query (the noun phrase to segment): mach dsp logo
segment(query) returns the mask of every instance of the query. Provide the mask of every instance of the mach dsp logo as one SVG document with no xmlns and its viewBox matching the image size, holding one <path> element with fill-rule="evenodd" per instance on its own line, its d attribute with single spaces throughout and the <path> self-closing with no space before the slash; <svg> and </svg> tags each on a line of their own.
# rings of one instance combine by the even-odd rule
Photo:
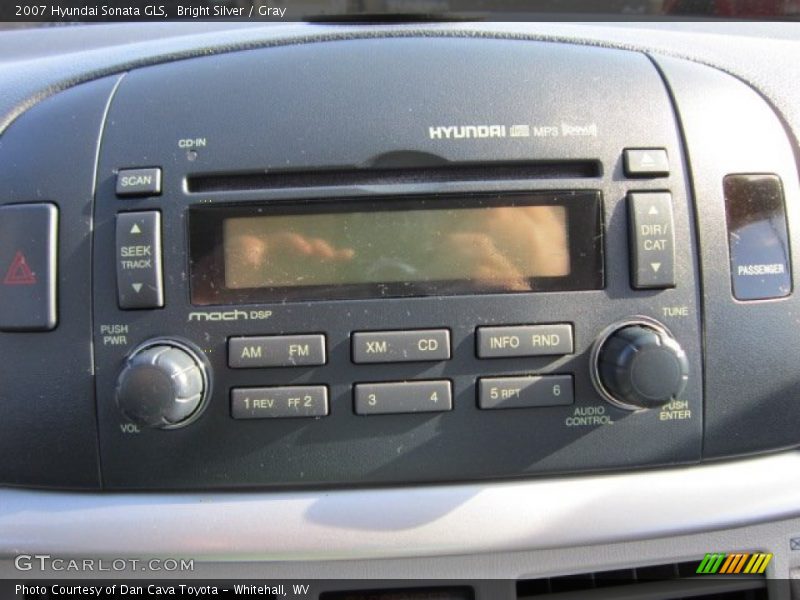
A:
<svg viewBox="0 0 800 600">
<path fill-rule="evenodd" d="M 773 557 L 772 553 L 737 553 L 733 554 L 717 553 L 707 553 L 695 572 L 698 574 L 763 574 L 767 567 Z"/>
</svg>

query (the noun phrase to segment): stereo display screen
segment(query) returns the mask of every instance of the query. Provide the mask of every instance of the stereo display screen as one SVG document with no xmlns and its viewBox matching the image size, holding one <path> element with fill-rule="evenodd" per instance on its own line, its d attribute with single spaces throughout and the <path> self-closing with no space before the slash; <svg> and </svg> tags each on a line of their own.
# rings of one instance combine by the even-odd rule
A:
<svg viewBox="0 0 800 600">
<path fill-rule="evenodd" d="M 598 192 L 570 192 L 559 194 L 516 194 L 485 196 L 404 198 L 383 200 L 310 202 L 300 205 L 260 205 L 256 208 L 230 207 L 195 209 L 191 217 L 193 303 L 212 304 L 269 301 L 571 290 L 600 288 L 603 283 L 600 205 Z"/>
</svg>

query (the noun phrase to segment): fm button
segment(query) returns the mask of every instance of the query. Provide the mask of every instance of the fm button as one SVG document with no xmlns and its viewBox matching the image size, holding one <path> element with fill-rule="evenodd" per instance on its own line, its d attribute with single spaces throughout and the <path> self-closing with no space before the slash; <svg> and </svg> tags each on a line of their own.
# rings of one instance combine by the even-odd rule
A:
<svg viewBox="0 0 800 600">
<path fill-rule="evenodd" d="M 326 360 L 325 336 L 320 334 L 305 334 L 301 335 L 259 336 L 233 337 L 228 340 L 228 364 L 232 368 L 293 367 L 325 365 Z"/>
</svg>

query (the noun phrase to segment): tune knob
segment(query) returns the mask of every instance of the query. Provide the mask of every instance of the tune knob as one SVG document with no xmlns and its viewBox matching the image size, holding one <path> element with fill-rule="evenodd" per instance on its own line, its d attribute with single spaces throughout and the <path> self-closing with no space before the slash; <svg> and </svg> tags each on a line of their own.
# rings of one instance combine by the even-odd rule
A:
<svg viewBox="0 0 800 600">
<path fill-rule="evenodd" d="M 204 361 L 189 347 L 173 340 L 156 340 L 139 347 L 131 353 L 119 375 L 116 390 L 116 401 L 121 412 L 134 423 L 144 427 L 170 429 L 183 426 L 198 416 L 204 407 L 209 387 L 208 375 Z"/>
<path fill-rule="evenodd" d="M 594 353 L 595 369 L 593 374 L 598 391 L 610 402 L 620 407 L 632 410 L 656 408 L 666 404 L 681 394 L 688 379 L 688 360 L 682 348 L 666 329 L 654 322 L 631 322 L 611 329 L 598 340 Z"/>
</svg>

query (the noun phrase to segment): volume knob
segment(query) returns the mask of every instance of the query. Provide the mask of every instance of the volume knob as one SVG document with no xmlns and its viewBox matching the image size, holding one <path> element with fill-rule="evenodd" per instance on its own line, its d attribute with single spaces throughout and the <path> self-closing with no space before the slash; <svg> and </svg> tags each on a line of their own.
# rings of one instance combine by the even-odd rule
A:
<svg viewBox="0 0 800 600">
<path fill-rule="evenodd" d="M 613 330 L 605 337 L 598 341 L 596 352 L 595 382 L 598 389 L 610 402 L 620 407 L 633 410 L 657 408 L 671 401 L 681 394 L 687 382 L 689 369 L 686 354 L 677 341 L 661 325 L 644 323 L 631 323 Z"/>
<path fill-rule="evenodd" d="M 119 375 L 116 390 L 116 401 L 121 412 L 134 423 L 144 427 L 170 429 L 184 425 L 198 416 L 204 406 L 208 390 L 208 377 L 205 364 L 191 348 L 174 340 L 157 340 L 141 346 L 130 355 Z"/>
</svg>

